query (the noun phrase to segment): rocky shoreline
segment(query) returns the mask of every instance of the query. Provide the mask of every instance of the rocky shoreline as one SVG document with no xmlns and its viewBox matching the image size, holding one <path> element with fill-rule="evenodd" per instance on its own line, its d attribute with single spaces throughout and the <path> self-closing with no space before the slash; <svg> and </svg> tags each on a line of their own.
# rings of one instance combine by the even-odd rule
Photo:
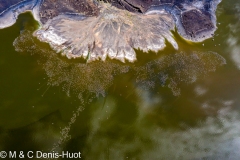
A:
<svg viewBox="0 0 240 160">
<path fill-rule="evenodd" d="M 104 61 L 107 57 L 125 62 L 125 60 L 133 63 L 136 59 L 136 54 L 134 49 L 139 49 L 145 52 L 152 51 L 156 52 L 165 48 L 165 42 L 166 40 L 172 44 L 173 48 L 178 49 L 178 46 L 171 32 L 176 27 L 178 32 L 184 39 L 196 42 L 200 42 L 208 38 L 212 37 L 216 29 L 216 19 L 215 12 L 220 0 L 210 0 L 206 1 L 200 0 L 181 0 L 168 0 L 162 1 L 152 0 L 148 1 L 140 0 L 98 1 L 90 0 L 82 0 L 80 1 L 74 0 L 10 0 L 6 1 L 0 0 L 0 28 L 5 28 L 14 24 L 19 14 L 26 11 L 31 11 L 36 19 L 42 26 L 33 34 L 39 39 L 50 44 L 53 49 L 65 55 L 69 58 L 74 58 L 83 57 L 89 62 L 100 59 Z"/>
</svg>

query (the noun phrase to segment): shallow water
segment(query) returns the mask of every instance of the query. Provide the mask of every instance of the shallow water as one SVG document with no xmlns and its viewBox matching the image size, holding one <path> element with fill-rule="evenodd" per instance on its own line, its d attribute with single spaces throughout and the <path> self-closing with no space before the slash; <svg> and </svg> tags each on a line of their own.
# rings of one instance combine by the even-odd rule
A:
<svg viewBox="0 0 240 160">
<path fill-rule="evenodd" d="M 20 15 L 17 22 L 14 26 L 0 30 L 0 80 L 1 84 L 0 91 L 0 151 L 37 151 L 52 152 L 68 151 L 73 153 L 81 151 L 81 159 L 223 159 L 235 160 L 240 159 L 240 112 L 239 108 L 240 102 L 240 36 L 240 4 L 237 0 L 223 1 L 217 9 L 218 29 L 213 38 L 200 43 L 194 43 L 186 42 L 173 32 L 180 48 L 176 52 L 169 43 L 166 49 L 157 53 L 144 53 L 137 51 L 137 62 L 132 64 L 109 60 L 105 62 L 94 62 L 86 64 L 84 60 L 79 59 L 69 60 L 53 51 L 48 44 L 42 43 L 32 36 L 32 32 L 38 27 L 30 13 Z"/>
</svg>

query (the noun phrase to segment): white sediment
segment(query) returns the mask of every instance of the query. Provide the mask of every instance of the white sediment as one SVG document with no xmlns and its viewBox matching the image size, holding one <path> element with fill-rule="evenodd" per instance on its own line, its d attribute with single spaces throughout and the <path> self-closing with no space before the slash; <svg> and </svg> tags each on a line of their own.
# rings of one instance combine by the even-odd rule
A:
<svg viewBox="0 0 240 160">
<path fill-rule="evenodd" d="M 0 14 L 0 29 L 5 28 L 11 26 L 15 23 L 17 18 L 19 14 L 27 11 L 32 11 L 32 10 L 34 6 L 37 1 L 38 0 L 32 1 L 30 1 L 24 0 L 20 2 L 12 6 L 11 6 L 2 12 Z"/>
<path fill-rule="evenodd" d="M 125 60 L 133 63 L 136 59 L 136 55 L 134 48 L 147 52 L 151 50 L 155 52 L 162 50 L 165 46 L 165 39 L 171 43 L 175 49 L 179 48 L 170 31 L 174 29 L 174 24 L 173 19 L 170 14 L 165 13 L 163 14 L 156 14 L 155 12 L 149 13 L 145 15 L 141 15 L 118 9 L 107 4 L 102 4 L 102 9 L 98 17 L 86 17 L 76 21 L 74 17 L 60 16 L 56 17 L 44 25 L 43 28 L 35 32 L 35 34 L 41 41 L 49 42 L 55 50 L 61 49 L 63 54 L 70 58 L 82 57 L 87 58 L 88 62 L 100 59 L 105 60 L 107 56 L 111 59 L 116 59 L 125 62 Z"/>
<path fill-rule="evenodd" d="M 37 37 L 40 39 L 40 40 L 49 42 L 50 44 L 54 46 L 55 45 L 61 45 L 66 42 L 67 42 L 67 40 L 59 36 L 59 35 L 54 32 L 54 28 L 53 28 L 50 26 L 49 28 L 45 30 L 41 30 L 37 32 L 37 35 L 42 35 Z"/>
<path fill-rule="evenodd" d="M 156 14 L 168 14 L 164 9 L 160 9 L 158 10 L 150 10 L 145 13 L 145 15 Z"/>
<path fill-rule="evenodd" d="M 36 19 L 40 25 L 42 25 L 40 19 L 39 12 L 40 14 L 40 6 L 43 0 L 36 0 L 36 2 L 34 8 L 32 9 L 32 13 L 34 17 L 35 21 Z"/>
<path fill-rule="evenodd" d="M 40 20 L 39 14 L 41 5 L 43 0 L 36 0 L 30 1 L 24 0 L 17 4 L 0 13 L 0 28 L 5 28 L 14 24 L 19 14 L 28 10 L 32 12 L 34 17 L 40 24 L 42 27 L 33 34 L 44 42 L 48 42 L 52 48 L 58 52 L 61 52 L 69 58 L 83 57 L 89 62 L 96 60 L 106 60 L 107 57 L 125 62 L 125 60 L 133 63 L 136 59 L 136 54 L 134 49 L 139 49 L 145 52 L 151 51 L 158 52 L 166 47 L 165 40 L 172 44 L 173 48 L 178 49 L 178 45 L 170 31 L 174 30 L 175 24 L 179 33 L 184 39 L 199 42 L 211 37 L 214 33 L 216 29 L 216 18 L 215 13 L 217 5 L 222 1 L 220 0 L 213 0 L 211 3 L 211 9 L 212 15 L 211 19 L 214 29 L 201 32 L 195 38 L 187 34 L 180 20 L 181 19 L 178 8 L 170 13 L 162 6 L 155 6 L 151 8 L 144 14 L 138 14 L 129 12 L 124 10 L 120 10 L 108 4 L 99 4 L 101 8 L 100 14 L 96 17 L 87 17 L 76 14 L 66 14 L 55 17 L 43 25 Z M 192 9 L 198 10 L 203 8 L 203 2 L 197 1 L 190 5 L 183 5 L 187 12 Z"/>
</svg>

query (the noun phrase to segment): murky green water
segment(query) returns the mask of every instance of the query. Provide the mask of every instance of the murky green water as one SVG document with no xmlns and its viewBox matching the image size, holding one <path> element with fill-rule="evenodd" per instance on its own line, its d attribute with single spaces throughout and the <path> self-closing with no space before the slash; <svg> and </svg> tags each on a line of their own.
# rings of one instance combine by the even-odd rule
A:
<svg viewBox="0 0 240 160">
<path fill-rule="evenodd" d="M 164 50 L 157 53 L 142 53 L 138 51 L 138 61 L 133 64 L 125 63 L 109 60 L 105 62 L 95 62 L 87 64 L 82 60 L 69 60 L 54 52 L 47 44 L 39 42 L 32 34 L 38 25 L 29 13 L 22 14 L 15 25 L 9 28 L 0 30 L 0 125 L 0 151 L 22 151 L 26 152 L 31 151 L 55 152 L 66 151 L 74 153 L 80 151 L 82 159 L 152 159 L 221 159 L 238 160 L 240 156 L 240 71 L 240 23 L 239 19 L 240 13 L 240 4 L 237 0 L 223 1 L 217 9 L 218 29 L 214 37 L 201 43 L 189 43 L 181 39 L 178 35 L 174 33 L 180 48 L 177 52 L 170 45 Z"/>
</svg>

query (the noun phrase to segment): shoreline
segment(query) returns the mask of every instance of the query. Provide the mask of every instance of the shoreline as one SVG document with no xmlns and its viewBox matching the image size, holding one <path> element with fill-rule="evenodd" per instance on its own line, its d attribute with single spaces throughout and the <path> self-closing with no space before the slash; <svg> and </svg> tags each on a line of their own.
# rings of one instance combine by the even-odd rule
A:
<svg viewBox="0 0 240 160">
<path fill-rule="evenodd" d="M 0 14 L 0 19 L 1 23 L 0 25 L 0 29 L 6 28 L 12 26 L 16 21 L 19 15 L 19 14 L 27 12 L 31 12 L 33 15 L 35 20 L 37 20 L 39 24 L 40 22 L 38 16 L 36 15 L 39 15 L 35 12 L 34 11 L 35 8 L 38 7 L 37 4 L 39 1 L 40 0 L 30 0 L 32 1 L 26 0 L 24 0 L 16 4 L 11 6 L 2 12 Z"/>
<path fill-rule="evenodd" d="M 164 49 L 167 41 L 171 44 L 175 50 L 178 50 L 178 45 L 171 31 L 177 30 L 178 34 L 186 41 L 196 43 L 212 37 L 217 28 L 216 23 L 216 16 L 215 14 L 217 6 L 222 0 L 214 0 L 211 3 L 211 10 L 207 13 L 211 15 L 211 23 L 213 24 L 213 28 L 206 31 L 204 30 L 199 30 L 198 37 L 188 35 L 185 29 L 186 28 L 180 20 L 183 20 L 182 15 L 186 13 L 191 15 L 199 12 L 193 7 L 203 7 L 203 2 L 200 2 L 188 10 L 182 12 L 176 5 L 173 10 L 170 5 L 154 6 L 147 10 L 146 13 L 141 15 L 116 8 L 104 3 L 99 3 L 101 10 L 98 16 L 96 17 L 85 16 L 77 13 L 63 13 L 49 20 L 44 24 L 41 22 L 40 9 L 43 0 L 23 0 L 16 4 L 9 7 L 0 14 L 0 29 L 8 27 L 15 23 L 19 14 L 30 11 L 34 18 L 39 24 L 39 28 L 33 33 L 40 41 L 48 43 L 56 52 L 60 52 L 68 58 L 75 58 L 82 57 L 89 62 L 96 60 L 104 60 L 107 58 L 120 60 L 122 62 L 128 61 L 133 62 L 137 60 L 134 49 L 139 49 L 145 52 L 153 51 L 154 53 Z M 202 13 L 199 11 L 201 16 L 207 16 Z M 150 26 L 146 26 L 147 23 Z"/>
</svg>

